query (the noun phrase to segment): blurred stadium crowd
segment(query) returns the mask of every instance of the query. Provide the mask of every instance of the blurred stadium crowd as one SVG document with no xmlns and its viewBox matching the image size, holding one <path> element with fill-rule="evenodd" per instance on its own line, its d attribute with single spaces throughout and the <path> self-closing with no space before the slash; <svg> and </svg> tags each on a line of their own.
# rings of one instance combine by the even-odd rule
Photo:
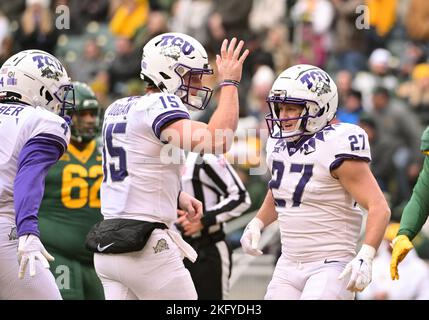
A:
<svg viewBox="0 0 429 320">
<path fill-rule="evenodd" d="M 143 84 L 139 75 L 142 49 L 145 43 L 155 35 L 169 31 L 186 33 L 196 38 L 207 48 L 214 68 L 213 52 L 217 52 L 224 37 L 244 39 L 251 53 L 245 64 L 240 89 L 240 121 L 236 144 L 228 155 L 240 173 L 253 201 L 249 212 L 259 208 L 265 194 L 269 173 L 262 175 L 249 175 L 249 168 L 264 163 L 265 115 L 269 111 L 265 99 L 276 76 L 287 67 L 299 63 L 313 64 L 327 70 L 336 81 L 339 91 L 339 106 L 336 120 L 361 125 L 369 136 L 373 160 L 371 164 L 374 173 L 391 206 L 393 220 L 399 220 L 404 204 L 409 199 L 420 170 L 423 158 L 419 152 L 420 138 L 425 127 L 429 125 L 429 2 L 425 0 L 13 0 L 0 0 L 0 64 L 17 51 L 28 49 L 42 49 L 55 55 L 64 63 L 72 79 L 89 83 L 104 108 L 117 97 L 143 94 Z M 57 21 L 62 13 L 57 10 L 62 5 L 68 6 L 70 17 L 70 28 L 58 28 Z M 416 248 L 423 258 L 429 258 L 428 241 L 423 236 Z M 202 121 L 208 120 L 217 100 L 215 95 L 208 110 L 192 115 Z M 234 159 L 248 153 L 245 161 L 238 163 Z M 245 129 L 253 129 L 256 135 L 249 135 Z M 217 82 L 214 76 L 210 86 L 215 87 Z"/>
</svg>

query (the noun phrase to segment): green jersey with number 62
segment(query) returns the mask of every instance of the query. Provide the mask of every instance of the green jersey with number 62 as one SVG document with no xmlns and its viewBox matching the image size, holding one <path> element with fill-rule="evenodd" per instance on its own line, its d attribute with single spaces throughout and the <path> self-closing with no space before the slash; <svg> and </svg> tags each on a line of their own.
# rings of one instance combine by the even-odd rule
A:
<svg viewBox="0 0 429 320">
<path fill-rule="evenodd" d="M 48 250 L 52 248 L 73 259 L 86 263 L 92 263 L 92 253 L 85 249 L 85 238 L 90 228 L 103 218 L 100 212 L 100 188 L 103 177 L 101 162 L 102 158 L 95 138 L 81 151 L 70 144 L 67 151 L 61 158 L 56 165 L 51 168 L 46 179 L 45 192 L 39 213 L 39 225 L 42 242 Z"/>
</svg>

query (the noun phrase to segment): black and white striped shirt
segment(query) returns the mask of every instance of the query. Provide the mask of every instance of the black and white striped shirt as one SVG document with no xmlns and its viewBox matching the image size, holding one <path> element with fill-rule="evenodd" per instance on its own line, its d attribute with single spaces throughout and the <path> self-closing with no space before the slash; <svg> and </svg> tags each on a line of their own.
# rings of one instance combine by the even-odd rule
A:
<svg viewBox="0 0 429 320">
<path fill-rule="evenodd" d="M 187 157 L 185 168 L 182 177 L 182 190 L 195 197 L 203 203 L 203 215 L 201 222 L 204 227 L 201 235 L 217 233 L 223 229 L 222 224 L 227 221 L 239 216 L 250 207 L 251 202 L 250 197 L 246 189 L 238 175 L 223 155 L 204 154 L 203 156 L 197 153 L 189 153 Z"/>
</svg>

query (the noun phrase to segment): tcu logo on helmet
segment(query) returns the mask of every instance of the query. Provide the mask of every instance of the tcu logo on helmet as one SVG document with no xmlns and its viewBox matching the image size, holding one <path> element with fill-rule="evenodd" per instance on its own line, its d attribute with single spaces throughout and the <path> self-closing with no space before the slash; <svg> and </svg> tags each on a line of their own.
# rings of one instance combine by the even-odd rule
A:
<svg viewBox="0 0 429 320">
<path fill-rule="evenodd" d="M 37 55 L 32 57 L 33 61 L 38 63 L 37 64 L 37 68 L 42 70 L 41 71 L 41 76 L 46 78 L 53 79 L 59 81 L 59 79 L 63 74 L 63 67 L 60 62 L 46 55 Z"/>
<path fill-rule="evenodd" d="M 162 36 L 161 42 L 159 45 L 162 47 L 167 45 L 180 47 L 181 50 L 183 54 L 188 55 L 192 53 L 195 49 L 189 42 L 185 40 L 180 37 L 176 37 L 173 35 L 167 35 L 169 34 Z"/>
<path fill-rule="evenodd" d="M 46 65 L 50 67 L 52 67 L 62 72 L 64 71 L 63 68 L 63 67 L 60 62 L 46 55 L 36 55 L 32 57 L 33 61 L 37 62 L 37 68 L 40 69 L 44 67 Z"/>
<path fill-rule="evenodd" d="M 321 80 L 315 84 L 310 90 L 313 92 L 317 93 L 317 96 L 319 96 L 323 94 L 330 93 L 331 91 L 331 89 L 328 82 L 324 80 Z"/>
<path fill-rule="evenodd" d="M 299 79 L 301 83 L 306 84 L 308 89 L 311 89 L 315 83 L 322 81 L 328 84 L 330 83 L 330 81 L 329 77 L 326 73 L 321 70 L 318 70 L 310 69 L 300 76 Z"/>
</svg>

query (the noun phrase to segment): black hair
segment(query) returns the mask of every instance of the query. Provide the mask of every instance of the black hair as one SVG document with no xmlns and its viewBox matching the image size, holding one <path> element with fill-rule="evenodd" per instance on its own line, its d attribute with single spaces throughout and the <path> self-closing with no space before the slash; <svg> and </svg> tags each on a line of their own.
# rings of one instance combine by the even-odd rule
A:
<svg viewBox="0 0 429 320">
<path fill-rule="evenodd" d="M 362 113 L 359 118 L 359 122 L 363 124 L 367 125 L 372 128 L 372 129 L 377 130 L 377 126 L 376 122 L 372 116 L 366 113 Z"/>
<path fill-rule="evenodd" d="M 360 91 L 353 89 L 351 89 L 349 95 L 350 96 L 352 96 L 356 98 L 360 101 L 362 101 L 362 93 Z"/>
<path fill-rule="evenodd" d="M 374 95 L 379 94 L 383 95 L 388 98 L 389 98 L 390 94 L 388 89 L 384 87 L 380 86 L 376 87 L 373 91 L 373 93 Z"/>
</svg>

